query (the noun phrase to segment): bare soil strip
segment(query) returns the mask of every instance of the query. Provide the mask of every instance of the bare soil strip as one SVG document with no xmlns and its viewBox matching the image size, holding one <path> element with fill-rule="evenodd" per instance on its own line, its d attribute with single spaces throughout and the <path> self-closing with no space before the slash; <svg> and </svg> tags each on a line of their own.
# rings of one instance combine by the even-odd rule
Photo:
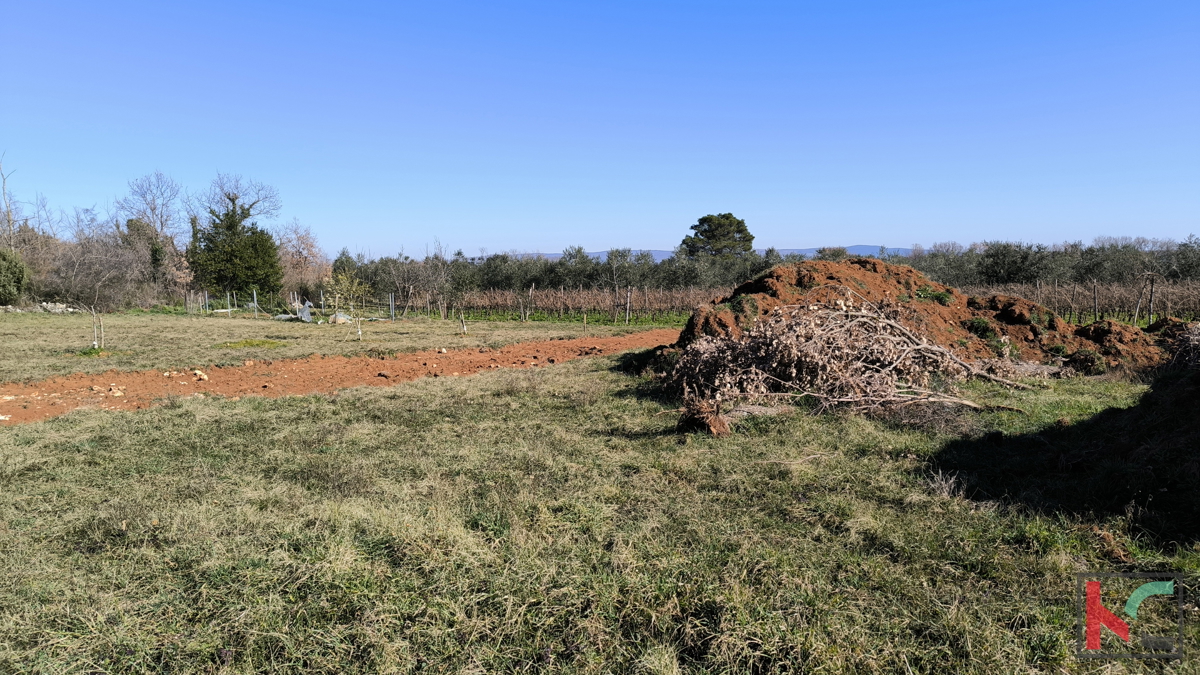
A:
<svg viewBox="0 0 1200 675">
<path fill-rule="evenodd" d="M 383 359 L 360 356 L 323 356 L 271 361 L 247 361 L 244 366 L 215 368 L 190 368 L 173 371 L 110 371 L 99 374 L 76 374 L 30 383 L 0 384 L 0 426 L 40 421 L 82 407 L 117 410 L 143 409 L 158 404 L 171 397 L 218 395 L 230 398 L 249 396 L 275 397 L 330 392 L 355 386 L 384 386 L 425 377 L 463 376 L 494 369 L 543 367 L 577 358 L 674 343 L 680 335 L 677 329 L 657 329 L 622 336 L 524 342 L 497 349 L 459 350 L 442 353 L 435 349 Z"/>
</svg>

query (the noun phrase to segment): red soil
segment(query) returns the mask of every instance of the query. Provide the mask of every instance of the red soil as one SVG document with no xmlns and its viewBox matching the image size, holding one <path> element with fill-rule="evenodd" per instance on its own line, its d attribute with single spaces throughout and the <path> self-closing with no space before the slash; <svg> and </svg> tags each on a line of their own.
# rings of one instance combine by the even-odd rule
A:
<svg viewBox="0 0 1200 675">
<path fill-rule="evenodd" d="M 323 356 L 259 362 L 247 361 L 244 366 L 199 369 L 208 379 L 195 376 L 193 368 L 177 371 L 110 371 L 96 375 L 76 374 L 33 383 L 0 384 L 0 424 L 9 425 L 38 421 L 82 407 L 118 410 L 142 409 L 158 404 L 172 396 L 219 395 L 235 399 L 246 395 L 275 397 L 328 392 L 355 386 L 383 386 L 424 377 L 462 376 L 499 368 L 537 368 L 578 358 L 670 344 L 680 336 L 674 329 L 658 329 L 620 336 L 525 342 L 498 349 L 459 350 L 442 353 L 432 350 L 386 358 Z"/>
<path fill-rule="evenodd" d="M 703 334 L 738 339 L 744 329 L 779 306 L 846 301 L 858 305 L 864 300 L 896 307 L 901 322 L 919 334 L 969 360 L 996 358 L 998 347 L 1017 352 L 1013 355 L 1026 362 L 1048 362 L 1060 355 L 1088 351 L 1096 352 L 1110 366 L 1124 365 L 1141 368 L 1164 362 L 1167 353 L 1143 330 L 1112 321 L 1102 321 L 1086 326 L 1075 326 L 1056 316 L 1050 309 L 1023 298 L 1004 296 L 971 298 L 956 289 L 930 280 L 915 269 L 868 258 L 859 258 L 842 262 L 808 261 L 777 266 L 760 277 L 742 284 L 729 296 L 697 309 L 681 335 L 680 346 Z M 967 323 L 981 318 L 994 335 L 990 340 L 967 329 Z"/>
</svg>

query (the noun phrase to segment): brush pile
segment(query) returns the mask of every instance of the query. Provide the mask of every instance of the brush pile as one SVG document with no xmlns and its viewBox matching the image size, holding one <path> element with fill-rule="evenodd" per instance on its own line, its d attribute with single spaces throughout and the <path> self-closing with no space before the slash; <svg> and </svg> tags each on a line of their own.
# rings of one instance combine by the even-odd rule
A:
<svg viewBox="0 0 1200 675">
<path fill-rule="evenodd" d="M 709 418 L 719 414 L 719 406 L 738 400 L 761 401 L 809 397 L 823 408 L 838 407 L 861 410 L 918 403 L 952 403 L 978 407 L 946 391 L 947 384 L 975 376 L 1017 387 L 1023 386 L 977 368 L 941 346 L 931 343 L 900 323 L 897 307 L 870 303 L 844 288 L 845 299 L 813 305 L 778 306 L 735 339 L 700 335 L 683 349 L 666 382 L 684 395 L 686 417 Z"/>
<path fill-rule="evenodd" d="M 1200 369 L 1200 322 L 1192 322 L 1183 329 L 1177 343 L 1177 348 L 1174 355 L 1174 364 L 1184 368 L 1193 369 Z"/>
<path fill-rule="evenodd" d="M 854 259 L 843 262 L 810 261 L 781 265 L 738 287 L 730 296 L 696 309 L 676 345 L 659 352 L 667 386 L 684 398 L 682 427 L 703 427 L 720 434 L 722 413 L 739 402 L 791 402 L 804 398 L 824 409 L 836 407 L 859 411 L 884 411 L 914 404 L 979 406 L 955 394 L 953 383 L 976 377 L 1019 388 L 1026 386 L 1005 378 L 1054 377 L 1101 373 L 1110 368 L 1148 368 L 1160 365 L 1169 358 L 1155 334 L 1109 320 L 1076 327 L 1039 304 L 1009 296 L 972 297 L 928 279 L 916 270 L 871 259 Z"/>
</svg>

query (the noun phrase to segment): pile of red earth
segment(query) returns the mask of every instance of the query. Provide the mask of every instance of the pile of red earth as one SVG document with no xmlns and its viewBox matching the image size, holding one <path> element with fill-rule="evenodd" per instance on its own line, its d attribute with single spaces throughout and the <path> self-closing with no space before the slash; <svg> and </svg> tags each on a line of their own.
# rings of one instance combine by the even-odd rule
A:
<svg viewBox="0 0 1200 675">
<path fill-rule="evenodd" d="M 967 362 L 1003 358 L 1035 363 L 1066 363 L 1083 373 L 1098 373 L 1110 367 L 1146 368 L 1162 364 L 1169 358 L 1168 351 L 1157 344 L 1157 330 L 1174 326 L 1171 322 L 1160 322 L 1147 331 L 1107 319 L 1083 326 L 1072 325 L 1046 307 L 1022 298 L 998 295 L 980 298 L 967 296 L 956 289 L 932 281 L 916 270 L 865 257 L 842 262 L 810 261 L 781 265 L 736 288 L 730 296 L 696 309 L 676 345 L 684 347 L 702 335 L 737 339 L 757 321 L 781 306 L 827 305 L 842 302 L 858 306 L 864 302 L 896 309 L 899 322 L 929 342 L 944 347 Z"/>
</svg>

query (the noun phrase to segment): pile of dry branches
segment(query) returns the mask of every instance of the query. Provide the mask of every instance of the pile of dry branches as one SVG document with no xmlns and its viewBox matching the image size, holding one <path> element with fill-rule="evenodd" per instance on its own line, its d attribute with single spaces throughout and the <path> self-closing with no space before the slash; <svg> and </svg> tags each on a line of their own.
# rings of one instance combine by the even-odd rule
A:
<svg viewBox="0 0 1200 675">
<path fill-rule="evenodd" d="M 1186 328 L 1179 340 L 1178 347 L 1173 359 L 1174 363 L 1186 368 L 1200 369 L 1200 322 L 1192 322 Z"/>
<path fill-rule="evenodd" d="M 738 339 L 702 337 L 685 347 L 667 381 L 684 395 L 685 417 L 709 418 L 734 401 L 812 398 L 823 408 L 842 407 L 859 411 L 925 402 L 955 403 L 972 407 L 980 406 L 948 393 L 942 385 L 974 376 L 1020 388 L 1024 386 L 978 369 L 943 348 L 929 342 L 899 322 L 897 307 L 874 305 L 860 300 L 858 306 L 850 299 L 825 304 L 780 307 Z"/>
</svg>

